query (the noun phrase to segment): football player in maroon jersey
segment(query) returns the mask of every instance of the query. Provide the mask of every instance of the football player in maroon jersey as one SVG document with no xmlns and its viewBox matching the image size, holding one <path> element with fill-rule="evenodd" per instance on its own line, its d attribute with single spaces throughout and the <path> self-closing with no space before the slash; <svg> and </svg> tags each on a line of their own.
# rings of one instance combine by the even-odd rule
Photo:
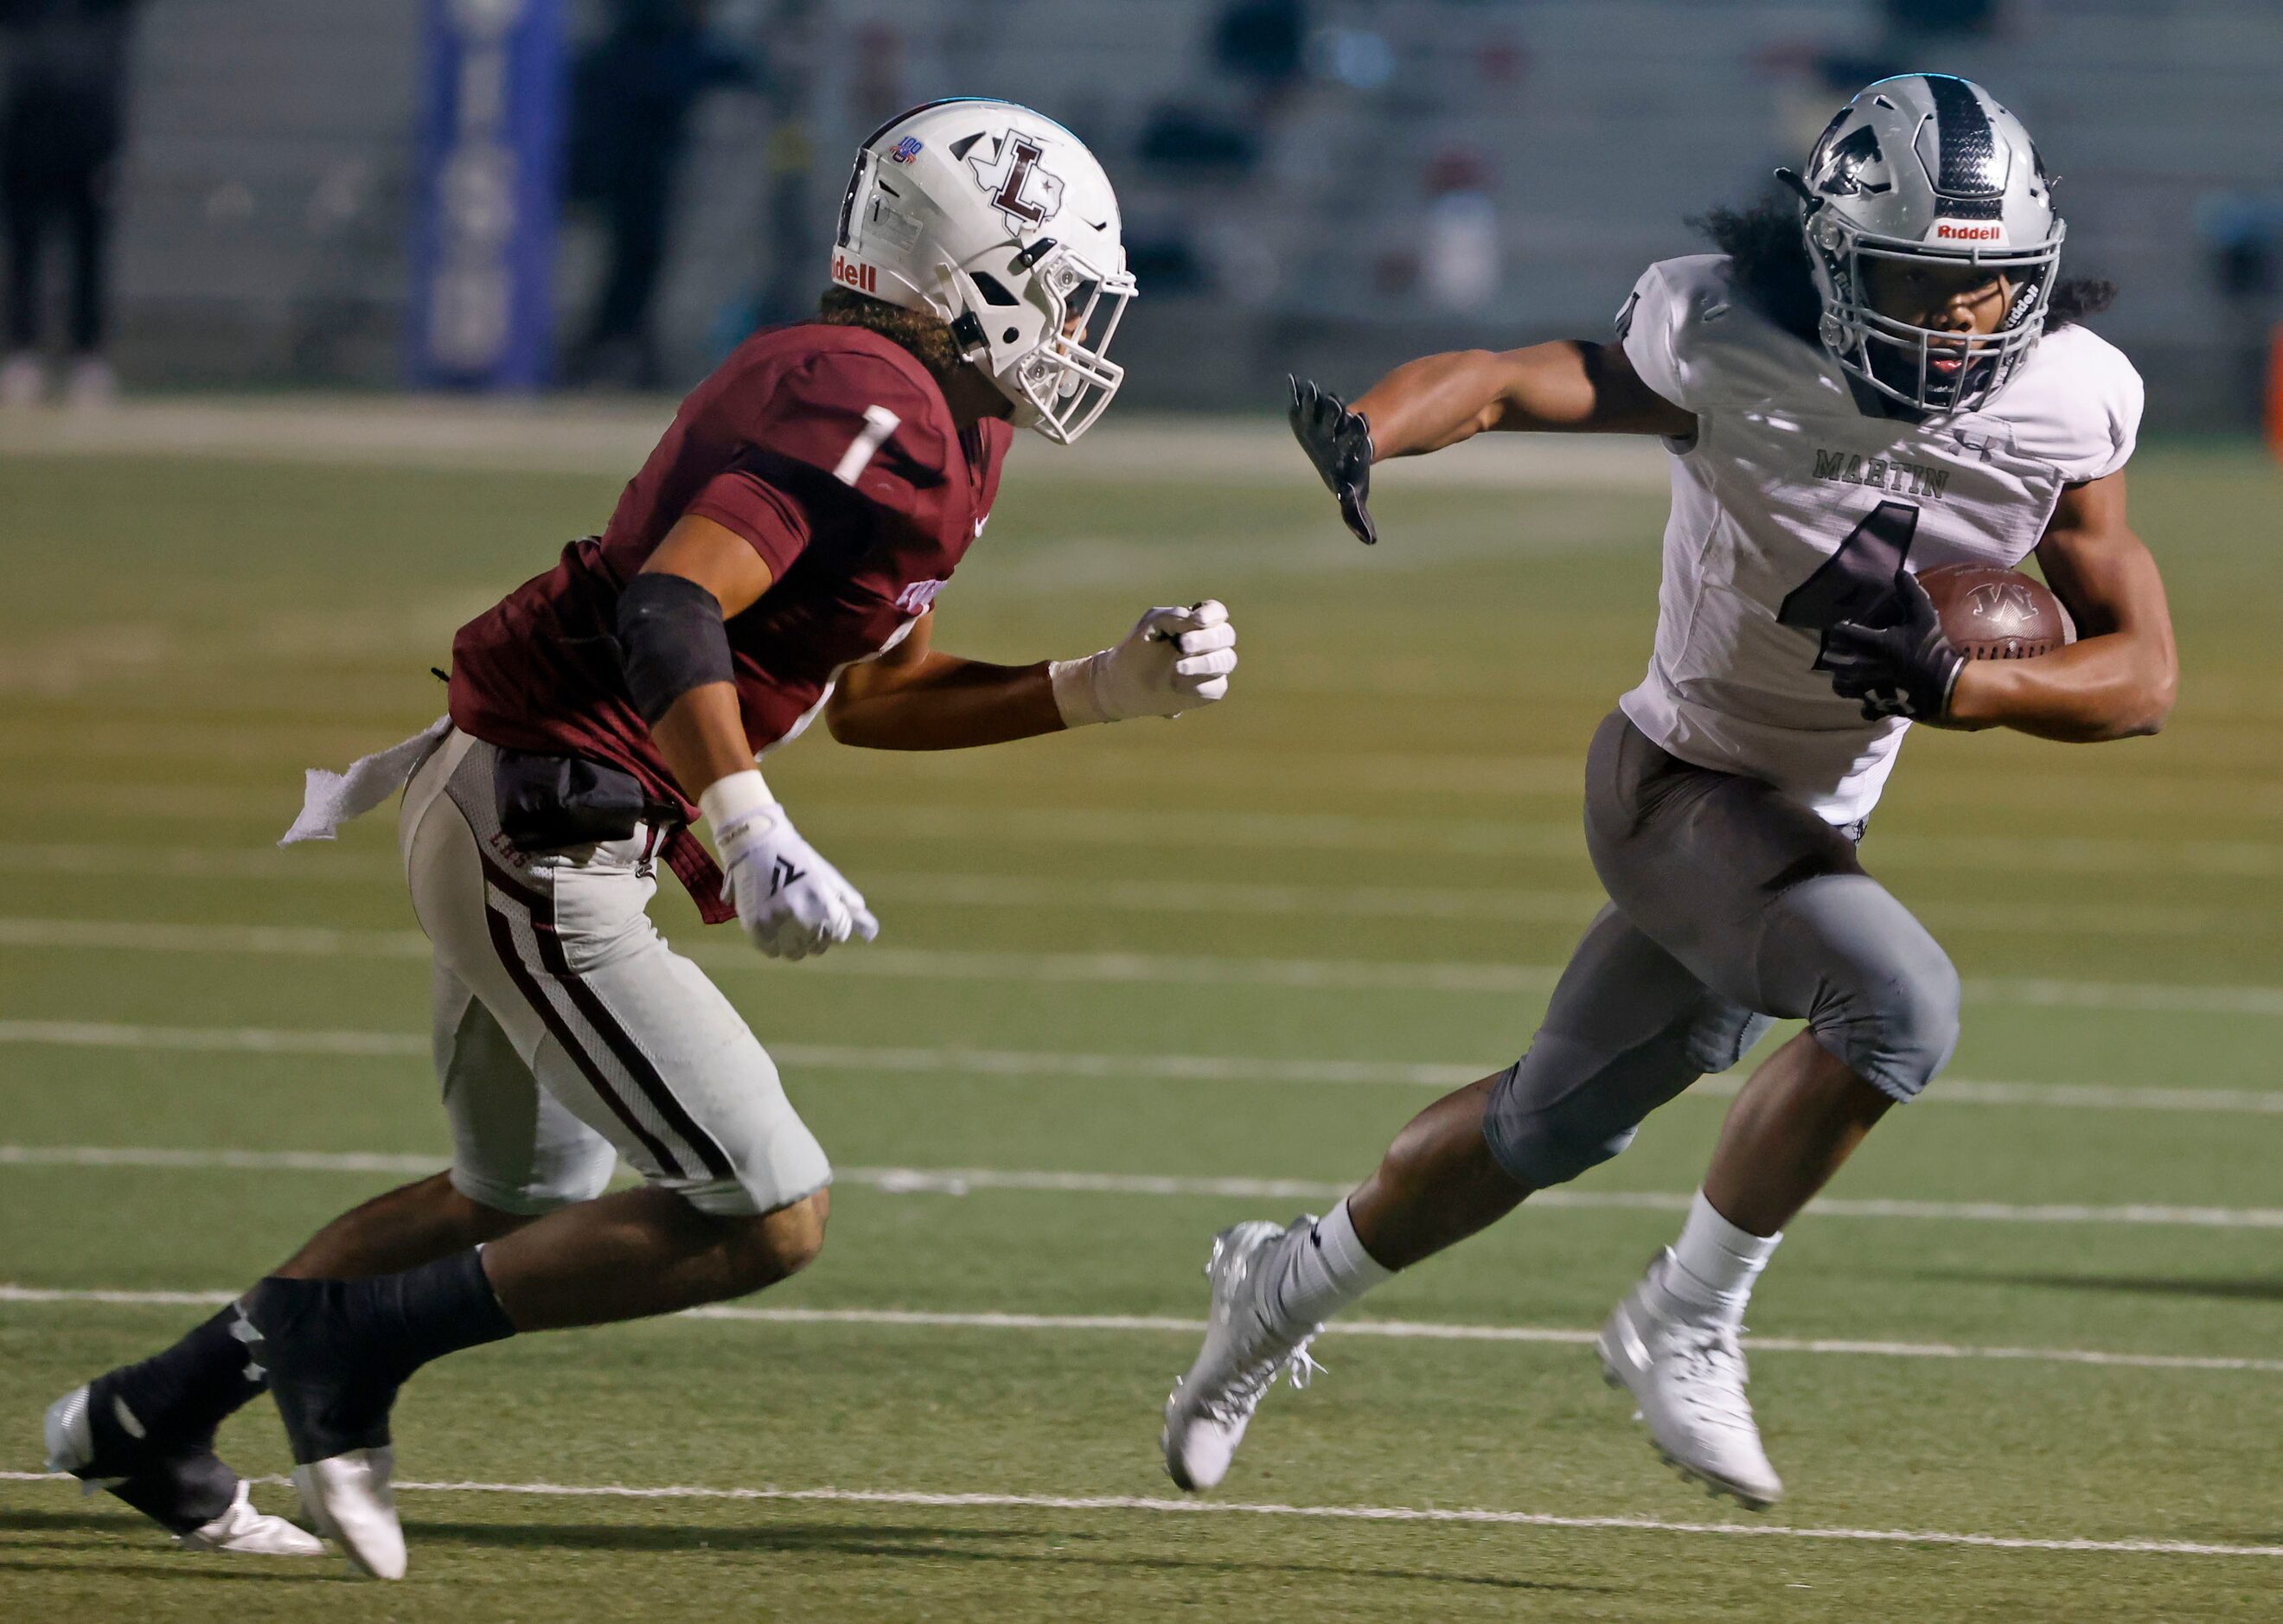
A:
<svg viewBox="0 0 2283 1624">
<path fill-rule="evenodd" d="M 212 1446 L 217 1424 L 267 1386 L 286 1423 L 305 1511 L 367 1573 L 401 1576 L 407 1557 L 391 1494 L 390 1409 L 401 1384 L 431 1358 L 518 1332 L 661 1315 L 755 1291 L 801 1269 L 822 1245 L 830 1170 L 753 1033 L 694 964 L 670 950 L 644 912 L 662 858 L 713 919 L 735 917 L 764 953 L 796 959 L 878 931 L 859 891 L 798 832 L 756 764 L 820 713 L 840 741 L 891 750 L 970 747 L 1219 700 L 1235 663 L 1234 631 L 1219 603 L 1150 610 L 1117 645 L 1076 660 L 997 667 L 934 650 L 931 605 L 985 526 L 1016 426 L 1067 444 L 1100 415 L 1123 375 L 1103 354 L 1134 287 L 1109 179 L 1071 133 L 1023 106 L 970 98 L 924 106 L 883 127 L 857 156 L 819 321 L 755 336 L 690 395 L 607 525 L 457 634 L 446 720 L 340 776 L 318 774 L 290 839 L 323 835 L 404 785 L 399 841 L 417 917 L 434 947 L 434 1044 L 456 1148 L 451 1170 L 386 1194 L 334 1221 L 245 1296 L 152 1359 L 106 1373 L 51 1407 L 46 1434 L 52 1465 L 102 1485 L 196 1546 L 287 1553 L 318 1549 L 292 1525 L 259 1514 Z M 604 1193 L 619 1156 L 643 1174 L 643 1188 Z M 699 816 L 712 826 L 720 869 L 690 832 Z"/>
</svg>

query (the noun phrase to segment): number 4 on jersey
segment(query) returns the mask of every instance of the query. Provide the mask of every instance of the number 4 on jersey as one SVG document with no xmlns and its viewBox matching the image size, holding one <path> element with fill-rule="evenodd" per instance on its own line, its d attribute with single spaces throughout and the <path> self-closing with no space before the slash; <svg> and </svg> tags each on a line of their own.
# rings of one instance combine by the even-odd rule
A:
<svg viewBox="0 0 2283 1624">
<path fill-rule="evenodd" d="M 1920 517 L 1917 507 L 1900 502 L 1882 502 L 1850 532 L 1834 554 L 1783 599 L 1776 616 L 1780 624 L 1822 633 L 1838 621 L 1859 619 L 1893 591 L 1895 574 L 1904 567 Z M 1820 641 L 1814 669 L 1826 669 Z"/>
</svg>

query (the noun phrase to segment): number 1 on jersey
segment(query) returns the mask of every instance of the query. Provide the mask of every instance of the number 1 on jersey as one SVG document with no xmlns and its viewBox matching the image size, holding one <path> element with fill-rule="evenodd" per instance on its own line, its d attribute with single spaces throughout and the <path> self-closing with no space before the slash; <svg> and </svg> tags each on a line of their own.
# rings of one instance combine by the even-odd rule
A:
<svg viewBox="0 0 2283 1624">
<path fill-rule="evenodd" d="M 1849 533 L 1835 553 L 1783 599 L 1776 615 L 1780 625 L 1823 632 L 1838 621 L 1859 618 L 1892 592 L 1895 575 L 1904 567 L 1920 517 L 1919 510 L 1907 503 L 1882 502 Z M 1823 669 L 1822 650 L 1819 644 L 1814 669 Z"/>
<path fill-rule="evenodd" d="M 860 432 L 833 469 L 833 477 L 853 488 L 882 445 L 901 423 L 898 415 L 877 404 L 868 406 L 864 413 L 865 427 Z"/>
</svg>

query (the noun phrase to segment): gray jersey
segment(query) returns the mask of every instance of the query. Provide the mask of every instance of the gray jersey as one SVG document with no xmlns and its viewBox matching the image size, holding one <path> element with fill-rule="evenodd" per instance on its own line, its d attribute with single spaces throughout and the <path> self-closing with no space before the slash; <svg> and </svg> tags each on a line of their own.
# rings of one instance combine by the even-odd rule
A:
<svg viewBox="0 0 2283 1624">
<path fill-rule="evenodd" d="M 1834 587 L 1887 583 L 1899 560 L 1914 571 L 1957 562 L 2014 567 L 2036 547 L 2063 488 L 2116 472 L 2131 456 L 2142 408 L 2141 380 L 2119 351 L 2082 326 L 2062 326 L 2045 337 L 2006 387 L 1983 410 L 1919 422 L 1866 415 L 1827 353 L 1763 316 L 1736 288 L 1726 256 L 1697 254 L 1650 266 L 1618 318 L 1625 351 L 1646 385 L 1698 418 L 1695 440 L 1674 449 L 1656 645 L 1645 680 L 1620 700 L 1622 710 L 1655 744 L 1688 763 L 1759 778 L 1805 801 L 1831 824 L 1850 824 L 1870 813 L 1893 763 L 1908 721 L 1865 722 L 1855 701 L 1839 698 L 1815 666 Z"/>
</svg>

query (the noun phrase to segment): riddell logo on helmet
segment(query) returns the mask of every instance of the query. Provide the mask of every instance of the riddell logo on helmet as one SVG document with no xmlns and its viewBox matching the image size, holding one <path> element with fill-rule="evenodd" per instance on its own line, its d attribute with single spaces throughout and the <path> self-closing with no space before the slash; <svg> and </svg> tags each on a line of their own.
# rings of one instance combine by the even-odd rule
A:
<svg viewBox="0 0 2283 1624">
<path fill-rule="evenodd" d="M 831 277 L 837 283 L 869 294 L 877 293 L 877 276 L 876 267 L 849 258 L 836 250 L 831 267 Z"/>
<path fill-rule="evenodd" d="M 1936 239 L 1986 242 L 1998 240 L 2003 234 L 2004 228 L 2000 224 L 1975 225 L 1954 224 L 1947 222 L 1938 223 L 1935 234 Z"/>
</svg>

